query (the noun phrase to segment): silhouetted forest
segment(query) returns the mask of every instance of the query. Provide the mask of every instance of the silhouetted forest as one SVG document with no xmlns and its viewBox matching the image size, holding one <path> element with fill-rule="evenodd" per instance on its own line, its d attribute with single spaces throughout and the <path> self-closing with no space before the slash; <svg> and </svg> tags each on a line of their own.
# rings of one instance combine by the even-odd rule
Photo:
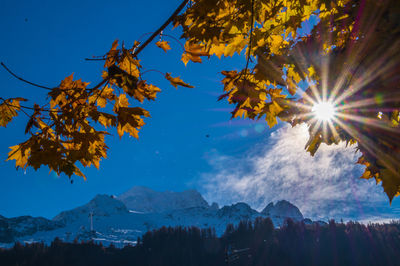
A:
<svg viewBox="0 0 400 266">
<path fill-rule="evenodd" d="M 16 243 L 12 249 L 0 249 L 0 265 L 154 265 L 299 265 L 400 265 L 400 222 L 394 222 L 387 224 L 373 224 L 365 225 L 353 222 L 343 223 L 337 223 L 330 221 L 327 225 L 296 223 L 289 219 L 281 228 L 274 228 L 271 219 L 257 218 L 254 222 L 242 221 L 238 226 L 228 225 L 223 237 L 217 237 L 214 229 L 199 229 L 195 227 L 186 228 L 178 227 L 165 227 L 147 233 L 140 238 L 136 246 L 127 246 L 121 249 L 112 246 L 106 247 L 101 244 L 97 244 L 92 241 L 79 243 L 66 243 L 56 238 L 49 247 L 41 243 L 25 244 Z"/>
</svg>

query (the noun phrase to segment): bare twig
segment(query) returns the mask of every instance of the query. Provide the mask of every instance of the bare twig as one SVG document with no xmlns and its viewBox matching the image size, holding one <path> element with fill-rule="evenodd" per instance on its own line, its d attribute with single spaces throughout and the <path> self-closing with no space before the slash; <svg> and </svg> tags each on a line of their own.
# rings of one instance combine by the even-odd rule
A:
<svg viewBox="0 0 400 266">
<path fill-rule="evenodd" d="M 48 90 L 52 90 L 52 88 L 45 86 L 34 83 L 26 80 L 18 76 L 14 73 L 2 62 L 1 61 L 1 66 L 8 72 L 13 76 L 18 79 L 24 82 L 34 86 Z"/>
<path fill-rule="evenodd" d="M 141 44 L 133 54 L 133 57 L 136 57 L 147 45 L 167 27 L 173 20 L 183 9 L 189 1 L 190 0 L 184 0 L 178 7 L 170 17 L 166 20 L 162 26 L 154 32 L 149 32 L 142 35 L 139 39 L 140 39 L 146 35 L 153 34 L 142 44 Z M 106 55 L 105 55 L 101 57 L 103 58 L 85 58 L 86 61 L 102 61 L 106 60 Z M 167 36 L 168 35 L 163 34 L 163 36 Z M 168 36 L 169 37 L 173 38 L 175 37 Z"/>
<path fill-rule="evenodd" d="M 143 75 L 149 72 L 155 72 L 159 73 L 163 76 L 165 77 L 165 74 L 162 72 L 158 70 L 154 69 L 149 69 L 144 71 L 140 74 Z"/>
<path fill-rule="evenodd" d="M 183 9 L 189 1 L 190 0 L 184 0 L 178 7 L 174 12 L 160 28 L 156 31 L 142 44 L 141 44 L 133 54 L 134 58 L 135 57 L 151 42 L 154 38 L 160 34 L 160 32 L 164 30 L 173 20 Z"/>
</svg>

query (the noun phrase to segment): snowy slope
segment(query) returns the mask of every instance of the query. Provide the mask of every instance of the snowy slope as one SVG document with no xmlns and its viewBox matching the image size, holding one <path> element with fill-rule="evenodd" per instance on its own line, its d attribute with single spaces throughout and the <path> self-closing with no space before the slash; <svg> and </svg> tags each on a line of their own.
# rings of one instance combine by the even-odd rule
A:
<svg viewBox="0 0 400 266">
<path fill-rule="evenodd" d="M 56 236 L 66 241 L 93 239 L 107 244 L 112 243 L 117 246 L 135 243 L 136 239 L 149 230 L 157 229 L 163 226 L 195 226 L 201 228 L 213 227 L 218 235 L 223 235 L 227 224 L 237 224 L 242 220 L 253 220 L 257 217 L 270 217 L 276 226 L 281 226 L 285 218 L 289 217 L 295 220 L 302 220 L 303 216 L 297 207 L 286 201 L 280 201 L 275 204 L 271 203 L 260 213 L 252 209 L 247 203 L 238 203 L 220 208 L 215 204 L 209 205 L 198 192 L 193 190 L 181 192 L 158 192 L 142 187 L 135 187 L 117 198 L 106 195 L 98 195 L 88 203 L 84 205 L 71 210 L 62 212 L 51 221 L 47 220 L 50 225 L 58 225 L 52 227 L 44 228 L 24 234 L 15 235 L 13 240 L 24 241 L 43 241 L 49 244 Z M 90 213 L 93 213 L 93 223 L 94 231 L 90 231 Z M 0 236 L 2 225 L 3 217 L 0 216 Z M 124 202 L 130 206 L 128 209 Z M 32 220 L 32 224 L 37 223 Z"/>
<path fill-rule="evenodd" d="M 7 218 L 0 215 L 0 242 L 13 242 L 15 238 L 32 235 L 39 231 L 48 231 L 63 227 L 64 225 L 58 222 L 49 220 L 45 218 L 41 217 L 22 216 L 13 218 Z"/>
<path fill-rule="evenodd" d="M 80 221 L 87 218 L 92 211 L 93 216 L 100 217 L 104 216 L 105 217 L 120 214 L 128 213 L 128 210 L 124 204 L 120 201 L 116 199 L 112 196 L 106 195 L 97 195 L 88 203 L 82 206 L 76 208 L 72 210 L 62 212 L 58 215 L 53 218 L 53 221 L 61 222 L 65 224 L 69 224 L 75 221 Z"/>
</svg>

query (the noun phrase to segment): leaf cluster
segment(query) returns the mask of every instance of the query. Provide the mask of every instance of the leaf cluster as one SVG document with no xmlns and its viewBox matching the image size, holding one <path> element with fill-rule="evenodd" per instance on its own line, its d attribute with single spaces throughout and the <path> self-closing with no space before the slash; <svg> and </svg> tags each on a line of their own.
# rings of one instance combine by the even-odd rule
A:
<svg viewBox="0 0 400 266">
<path fill-rule="evenodd" d="M 98 168 L 100 159 L 106 156 L 107 147 L 103 141 L 109 127 L 116 127 L 120 138 L 125 132 L 138 139 L 138 131 L 144 124 L 143 118 L 149 116 L 148 111 L 131 105 L 128 100 L 155 100 L 160 89 L 141 78 L 143 73 L 138 54 L 159 33 L 161 39 L 155 44 L 166 53 L 171 49 L 170 42 L 163 40 L 162 30 L 173 20 L 175 27 L 182 27 L 183 51 L 181 60 L 186 66 L 189 62 L 198 63 L 212 56 L 231 57 L 237 54 L 244 54 L 246 61 L 242 70 L 222 70 L 223 94 L 218 98 L 234 105 L 231 118 L 264 119 L 270 127 L 276 126 L 279 119 L 294 125 L 301 123 L 308 123 L 310 136 L 305 148 L 313 156 L 322 143 L 329 145 L 344 141 L 350 145 L 355 145 L 362 155 L 357 162 L 365 166 L 364 178 L 372 178 L 381 183 L 390 200 L 400 194 L 400 137 L 399 126 L 400 96 L 399 92 L 400 60 L 398 52 L 400 48 L 400 2 L 394 0 L 193 0 L 179 16 L 180 11 L 189 1 L 185 0 L 163 26 L 142 45 L 136 41 L 130 50 L 113 42 L 111 50 L 100 60 L 105 60 L 102 82 L 89 90 L 86 83 L 68 77 L 49 92 L 50 108 L 35 106 L 25 131 L 31 135 L 29 140 L 11 148 L 9 159 L 15 159 L 18 167 L 32 166 L 36 169 L 44 164 L 59 173 L 83 175 L 76 166 L 77 161 L 86 166 L 94 165 Z M 337 111 L 335 119 L 329 122 L 318 121 L 312 113 L 313 104 L 324 101 L 333 102 Z M 7 99 L 0 106 L 0 126 L 6 126 L 20 109 L 21 98 Z M 172 86 L 193 87 L 177 77 L 162 73 Z M 312 30 L 308 33 L 304 27 L 313 24 Z M 103 131 L 97 129 L 93 122 L 103 127 Z M 46 159 L 47 154 L 55 154 L 51 159 Z"/>
<path fill-rule="evenodd" d="M 8 155 L 8 160 L 15 160 L 16 167 L 26 169 L 29 165 L 36 170 L 43 165 L 49 166 L 50 171 L 55 171 L 58 175 L 63 173 L 70 177 L 74 175 L 85 177 L 79 168 L 78 163 L 85 167 L 93 165 L 99 169 L 101 159 L 106 158 L 108 147 L 105 143 L 105 136 L 109 134 L 109 128 L 116 128 L 120 138 L 126 133 L 135 138 L 139 138 L 139 131 L 145 123 L 143 118 L 150 117 L 149 112 L 143 108 L 132 106 L 129 102 L 129 98 L 141 103 L 145 100 L 155 100 L 157 93 L 161 91 L 157 86 L 150 84 L 141 78 L 141 68 L 140 61 L 134 57 L 134 51 L 138 45 L 137 41 L 131 49 L 125 49 L 124 45 L 120 49 L 116 39 L 108 53 L 104 56 L 105 64 L 101 82 L 93 88 L 88 88 L 89 83 L 73 79 L 73 75 L 67 76 L 56 88 L 51 88 L 48 94 L 49 101 L 45 106 L 34 105 L 32 115 L 28 115 L 29 119 L 26 126 L 25 133 L 29 135 L 29 139 L 17 145 L 10 147 L 11 150 Z M 19 102 L 26 100 L 22 98 L 5 99 L 0 106 L 0 126 L 6 126 L 21 109 Z M 175 87 L 180 86 L 193 87 L 166 72 L 165 77 Z"/>
<path fill-rule="evenodd" d="M 240 71 L 233 70 L 223 71 L 224 94 L 219 96 L 235 106 L 231 116 L 253 119 L 264 118 L 270 127 L 276 125 L 278 118 L 292 124 L 305 123 L 309 125 L 310 138 L 305 147 L 313 156 L 322 143 L 329 145 L 344 141 L 348 144 L 355 145 L 362 155 L 357 163 L 365 165 L 364 178 L 375 178 L 378 184 L 380 181 L 390 201 L 400 193 L 399 91 L 400 62 L 398 52 L 400 45 L 400 5 L 398 1 L 391 0 L 379 1 L 368 0 L 364 1 L 296 0 L 285 0 L 279 1 L 261 0 L 243 1 L 245 0 L 225 1 L 197 0 L 183 14 L 177 18 L 175 23 L 183 28 L 183 38 L 187 39 L 185 46 L 200 46 L 204 54 L 220 56 L 231 56 L 245 52 L 247 63 L 245 68 Z M 315 103 L 328 100 L 333 101 L 337 110 L 336 118 L 330 123 L 317 121 L 313 115 L 312 108 Z M 304 25 L 315 20 L 315 25 L 309 34 L 304 34 Z M 301 89 L 300 84 L 306 84 L 307 88 Z"/>
</svg>

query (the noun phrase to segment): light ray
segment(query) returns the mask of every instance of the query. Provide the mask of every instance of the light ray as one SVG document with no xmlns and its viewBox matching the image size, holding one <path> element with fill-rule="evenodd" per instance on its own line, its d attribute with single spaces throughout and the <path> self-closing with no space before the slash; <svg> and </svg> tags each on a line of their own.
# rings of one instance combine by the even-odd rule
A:
<svg viewBox="0 0 400 266">
<path fill-rule="evenodd" d="M 385 122 L 377 118 L 378 119 L 375 119 L 363 116 L 359 116 L 350 114 L 337 113 L 339 114 L 337 116 L 344 119 L 349 120 L 368 125 L 383 129 L 384 129 L 389 132 L 397 132 L 400 131 L 396 128 L 391 127 Z"/>
</svg>

